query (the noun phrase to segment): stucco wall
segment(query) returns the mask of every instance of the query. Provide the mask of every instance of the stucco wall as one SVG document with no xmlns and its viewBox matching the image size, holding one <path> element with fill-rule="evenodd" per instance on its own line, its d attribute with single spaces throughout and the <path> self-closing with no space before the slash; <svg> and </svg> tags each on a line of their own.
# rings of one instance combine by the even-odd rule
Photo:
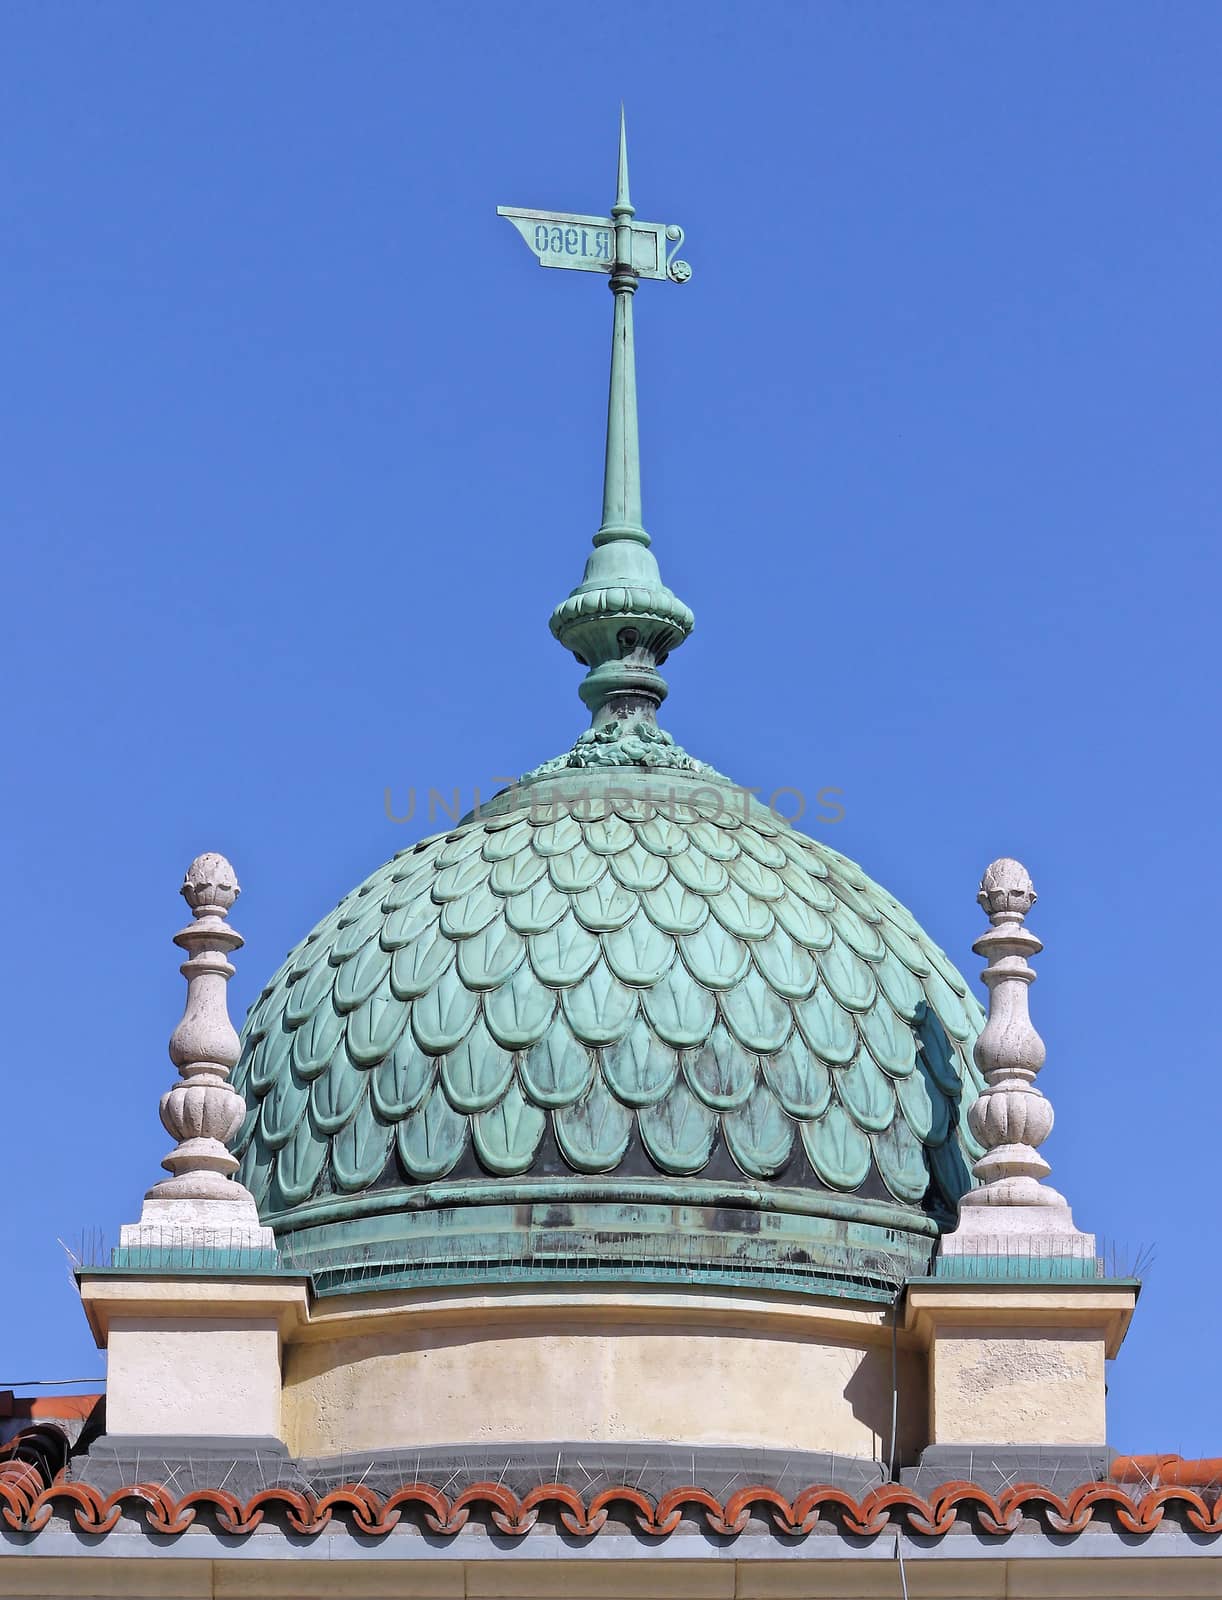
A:
<svg viewBox="0 0 1222 1600">
<path fill-rule="evenodd" d="M 1104 1336 L 1101 1330 L 1010 1327 L 1004 1330 L 950 1325 L 939 1329 L 932 1351 L 932 1435 L 940 1444 L 1101 1444 L 1106 1441 Z"/>
<path fill-rule="evenodd" d="M 394 1305 L 329 1320 L 318 1304 L 309 1334 L 285 1352 L 284 1420 L 289 1447 L 303 1456 L 407 1446 L 520 1440 L 669 1441 L 831 1451 L 870 1458 L 888 1450 L 892 1396 L 890 1335 L 881 1313 L 853 1313 L 764 1301 L 617 1293 L 507 1298 Z M 906 1347 L 899 1351 L 901 1451 L 920 1447 L 927 1409 L 924 1359 Z"/>
<path fill-rule="evenodd" d="M 109 1327 L 107 1429 L 110 1434 L 171 1434 L 277 1436 L 281 1429 L 279 1342 L 275 1317 L 225 1320 L 178 1317 L 160 1319 L 115 1317 Z"/>
</svg>

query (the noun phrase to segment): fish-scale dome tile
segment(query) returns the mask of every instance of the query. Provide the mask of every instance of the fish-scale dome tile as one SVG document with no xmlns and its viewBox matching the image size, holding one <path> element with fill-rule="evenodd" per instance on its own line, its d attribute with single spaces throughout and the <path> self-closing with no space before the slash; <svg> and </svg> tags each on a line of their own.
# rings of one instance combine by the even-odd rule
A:
<svg viewBox="0 0 1222 1600">
<path fill-rule="evenodd" d="M 423 942 L 426 930 L 436 926 L 440 917 L 440 906 L 432 899 L 428 885 L 414 884 L 410 895 L 396 899 L 392 906 L 390 896 L 383 903 L 384 909 L 389 913 L 384 921 L 379 940 L 381 947 L 393 953 L 402 948 L 415 946 Z"/>
<path fill-rule="evenodd" d="M 902 906 L 845 858 L 735 793 L 730 804 L 712 805 L 707 788 L 678 803 L 612 788 L 536 809 L 519 799 L 401 853 L 337 906 L 293 952 L 250 1010 L 234 1082 L 249 1104 L 236 1144 L 243 1179 L 279 1229 L 292 1227 L 295 1210 L 330 1197 L 566 1173 L 578 1184 L 624 1172 L 634 1185 L 716 1175 L 718 1183 L 750 1183 L 760 1193 L 822 1188 L 843 1196 L 861 1190 L 905 1207 L 954 1206 L 977 1148 L 964 1115 L 980 1085 L 970 1052 L 984 1016 L 961 976 Z"/>
<path fill-rule="evenodd" d="M 864 1048 L 859 1050 L 849 1065 L 833 1070 L 833 1084 L 837 1097 L 858 1127 L 869 1132 L 879 1132 L 889 1126 L 896 1111 L 897 1102 L 894 1087 Z"/>
<path fill-rule="evenodd" d="M 616 977 L 607 962 L 600 957 L 586 977 L 578 984 L 561 992 L 561 1009 L 575 1038 L 590 1046 L 610 1044 L 623 1037 L 636 1014 L 639 1001 L 637 992 Z"/>
<path fill-rule="evenodd" d="M 737 986 L 748 971 L 751 958 L 747 944 L 727 931 L 717 919 L 709 918 L 694 933 L 680 936 L 678 944 L 683 963 L 695 984 L 707 990 L 728 990 Z"/>
<path fill-rule="evenodd" d="M 346 1018 L 336 1010 L 333 1004 L 324 1004 L 319 1007 L 312 1016 L 292 1031 L 289 1049 L 289 1058 L 298 1076 L 310 1081 L 327 1068 L 345 1032 Z"/>
<path fill-rule="evenodd" d="M 367 1092 L 362 1098 L 355 1114 L 332 1138 L 330 1148 L 330 1164 L 337 1188 L 348 1193 L 357 1193 L 369 1186 L 385 1168 L 394 1135 L 394 1125 L 380 1118 L 371 1094 Z"/>
<path fill-rule="evenodd" d="M 788 859 L 784 850 L 772 838 L 748 828 L 740 831 L 736 838 L 740 851 L 762 866 L 775 870 L 784 868 Z"/>
<path fill-rule="evenodd" d="M 596 1052 L 575 1047 L 573 1037 L 562 1016 L 558 1016 L 540 1042 L 518 1056 L 518 1075 L 521 1086 L 533 1103 L 546 1109 L 556 1109 L 572 1105 L 588 1092 L 596 1073 Z"/>
<path fill-rule="evenodd" d="M 821 983 L 807 1000 L 792 1004 L 799 1032 L 809 1049 L 829 1065 L 844 1065 L 851 1061 L 857 1048 L 857 1032 L 852 1018 L 836 1000 L 826 983 Z"/>
<path fill-rule="evenodd" d="M 493 878 L 507 863 L 497 862 L 492 867 L 489 883 L 481 884 L 454 899 L 445 900 L 441 905 L 439 920 L 440 931 L 448 938 L 457 941 L 464 940 L 486 929 L 498 919 L 502 909 L 500 899 L 490 886 Z"/>
<path fill-rule="evenodd" d="M 327 1069 L 309 1084 L 309 1103 L 311 1119 L 315 1128 L 324 1135 L 331 1136 L 349 1121 L 367 1087 L 366 1076 L 352 1061 L 346 1049 L 341 1045 L 334 1053 Z"/>
<path fill-rule="evenodd" d="M 623 983 L 639 988 L 651 987 L 665 975 L 676 957 L 675 941 L 653 925 L 645 908 L 641 907 L 626 925 L 602 934 L 602 947 L 609 967 Z"/>
<path fill-rule="evenodd" d="M 722 862 L 734 859 L 741 851 L 741 846 L 734 834 L 710 821 L 701 818 L 689 823 L 685 831 L 689 850 L 692 846 L 706 858 Z"/>
<path fill-rule="evenodd" d="M 422 925 L 417 938 L 395 949 L 392 957 L 389 985 L 394 996 L 401 1001 L 409 1001 L 427 993 L 453 963 L 456 954 L 453 942 L 444 935 L 434 920 Z"/>
<path fill-rule="evenodd" d="M 734 882 L 729 882 L 724 890 L 709 897 L 710 910 L 725 929 L 743 939 L 765 939 L 776 925 L 774 915 L 769 902 L 755 898 Z"/>
<path fill-rule="evenodd" d="M 924 1159 L 921 1144 L 903 1118 L 895 1117 L 885 1130 L 871 1133 L 870 1140 L 875 1162 L 888 1189 L 896 1199 L 902 1202 L 914 1203 L 922 1198 L 928 1185 L 929 1175 Z"/>
<path fill-rule="evenodd" d="M 798 1122 L 810 1122 L 820 1117 L 830 1104 L 832 1096 L 832 1078 L 828 1066 L 795 1034 L 782 1050 L 762 1058 L 763 1077 L 783 1111 Z"/>
<path fill-rule="evenodd" d="M 372 1102 L 379 1115 L 391 1124 L 401 1121 L 418 1107 L 432 1088 L 438 1072 L 438 1059 L 421 1051 L 408 1029 L 400 1038 L 390 1055 L 371 1069 L 370 1078 Z"/>
<path fill-rule="evenodd" d="M 658 1036 L 643 1017 L 639 1017 L 620 1041 L 599 1053 L 603 1078 L 610 1093 L 627 1106 L 635 1108 L 655 1104 L 667 1094 L 675 1081 L 679 1068 L 679 1052 Z"/>
<path fill-rule="evenodd" d="M 578 921 L 591 933 L 612 933 L 628 925 L 637 915 L 643 900 L 608 876 L 601 879 L 589 888 L 578 893 L 572 899 L 572 907 Z"/>
<path fill-rule="evenodd" d="M 709 1036 L 716 1019 L 716 1003 L 709 989 L 693 982 L 681 964 L 674 964 L 656 985 L 642 992 L 642 1004 L 647 1021 L 659 1037 L 676 1048 L 692 1048 L 702 1043 Z"/>
<path fill-rule="evenodd" d="M 911 972 L 898 959 L 890 948 L 886 948 L 882 957 L 874 966 L 876 979 L 891 1009 L 905 1022 L 913 1023 L 918 1020 L 925 1002 L 925 996 L 920 984 Z"/>
<path fill-rule="evenodd" d="M 830 946 L 835 936 L 834 929 L 823 913 L 794 894 L 788 898 L 776 902 L 773 908 L 776 921 L 796 942 L 813 951 L 825 950 Z"/>
<path fill-rule="evenodd" d="M 483 998 L 483 1014 L 489 1030 L 498 1043 L 508 1050 L 523 1050 L 536 1044 L 543 1036 L 557 1010 L 557 992 L 539 981 L 530 966 L 523 964 L 509 981 Z"/>
<path fill-rule="evenodd" d="M 454 966 L 450 964 L 431 988 L 414 1000 L 411 1011 L 410 1026 L 418 1044 L 428 1053 L 440 1055 L 454 1049 L 462 1040 L 473 1025 L 479 1010 L 479 997 L 464 986 Z"/>
<path fill-rule="evenodd" d="M 817 981 L 818 969 L 812 952 L 794 939 L 781 925 L 766 940 L 756 941 L 750 946 L 750 954 L 764 980 L 771 989 L 788 1000 L 805 999 L 812 993 Z"/>
<path fill-rule="evenodd" d="M 392 957 L 378 943 L 375 930 L 357 954 L 343 963 L 336 974 L 332 992 L 332 1000 L 336 1010 L 345 1013 L 352 1011 L 382 986 L 388 976 Z"/>
<path fill-rule="evenodd" d="M 388 1057 L 407 1026 L 407 1013 L 387 984 L 369 996 L 349 1017 L 347 1023 L 347 1042 L 348 1052 L 358 1067 L 367 1068 L 374 1066 Z"/>
<path fill-rule="evenodd" d="M 455 1166 L 465 1150 L 469 1134 L 469 1119 L 452 1108 L 439 1085 L 435 1084 L 419 1107 L 410 1112 L 396 1126 L 396 1144 L 400 1159 L 409 1176 L 423 1182 L 442 1178 Z"/>
<path fill-rule="evenodd" d="M 640 897 L 651 919 L 659 929 L 677 937 L 696 933 L 708 921 L 709 911 L 707 899 L 698 892 L 690 891 L 675 878 L 671 878 L 656 889 Z"/>
<path fill-rule="evenodd" d="M 529 888 L 507 898 L 505 908 L 506 923 L 515 931 L 525 936 L 547 932 L 566 917 L 570 908 L 570 899 L 559 891 L 544 877 L 533 883 Z M 630 901 L 626 915 L 630 915 L 633 908 Z"/>
<path fill-rule="evenodd" d="M 758 1079 L 758 1061 L 742 1048 L 723 1026 L 718 1026 L 702 1046 L 684 1053 L 682 1060 L 683 1073 L 689 1087 L 711 1110 L 724 1111 L 735 1109 L 747 1101 Z"/>
<path fill-rule="evenodd" d="M 722 1013 L 730 1030 L 744 1049 L 762 1054 L 769 1054 L 783 1047 L 793 1028 L 793 1014 L 786 999 L 772 990 L 760 974 L 751 969 L 741 982 L 722 996 L 720 1002 Z"/>
<path fill-rule="evenodd" d="M 633 825 L 635 834 L 641 845 L 652 853 L 663 856 L 674 856 L 689 849 L 689 833 L 665 816 L 655 812 Z"/>
<path fill-rule="evenodd" d="M 686 888 L 697 894 L 707 897 L 721 892 L 729 886 L 730 879 L 723 860 L 707 854 L 694 844 L 686 851 L 676 856 L 670 861 L 670 874 Z"/>
<path fill-rule="evenodd" d="M 643 1141 L 656 1165 L 662 1170 L 677 1175 L 694 1175 L 708 1163 L 718 1126 L 718 1116 L 698 1098 L 683 1081 L 678 1081 L 662 1101 L 637 1113 Z"/>
<path fill-rule="evenodd" d="M 785 1113 L 776 1099 L 764 1084 L 757 1084 L 743 1105 L 722 1121 L 729 1152 L 739 1167 L 750 1177 L 768 1179 L 779 1173 L 789 1160 L 796 1133 L 794 1121 Z"/>
<path fill-rule="evenodd" d="M 910 1075 L 915 1067 L 917 1054 L 916 1041 L 911 1031 L 888 1004 L 879 1004 L 859 1016 L 857 1026 L 873 1058 L 883 1070 L 895 1077 Z"/>
<path fill-rule="evenodd" d="M 293 1135 L 279 1150 L 275 1166 L 275 1182 L 283 1201 L 290 1205 L 302 1203 L 310 1195 L 329 1156 L 329 1145 L 312 1129 L 308 1120 L 303 1118 L 294 1130 Z M 268 1169 L 265 1182 L 271 1182 L 272 1172 Z"/>
<path fill-rule="evenodd" d="M 613 1171 L 626 1152 L 634 1126 L 634 1113 L 609 1090 L 602 1078 L 595 1076 L 585 1095 L 561 1108 L 555 1115 L 554 1122 L 558 1145 L 567 1163 L 578 1173 L 595 1174 Z"/>
<path fill-rule="evenodd" d="M 444 842 L 438 850 L 435 859 L 435 866 L 439 870 L 453 866 L 473 855 L 481 853 L 489 837 L 485 831 L 477 827 L 458 830 L 446 835 Z M 417 875 L 417 868 L 410 864 L 391 875 L 398 881 L 409 880 Z"/>
<path fill-rule="evenodd" d="M 446 1098 L 455 1110 L 463 1113 L 482 1112 L 495 1106 L 509 1090 L 515 1075 L 515 1056 L 492 1039 L 482 1021 L 476 1023 L 471 1033 L 440 1060 L 440 1083 Z"/>
<path fill-rule="evenodd" d="M 812 1166 L 822 1180 L 833 1190 L 850 1191 L 859 1187 L 865 1180 L 870 1168 L 871 1148 L 867 1135 L 853 1120 L 851 1115 L 839 1102 L 833 1101 L 821 1117 L 812 1121 L 803 1121 L 800 1126 L 803 1144 Z"/>
<path fill-rule="evenodd" d="M 528 936 L 530 966 L 539 982 L 550 988 L 563 989 L 574 987 L 588 977 L 599 959 L 603 949 L 598 938 L 583 926 L 571 909 L 555 926 Z"/>
<path fill-rule="evenodd" d="M 474 1118 L 473 1135 L 476 1152 L 482 1165 L 495 1175 L 506 1176 L 523 1173 L 530 1167 L 546 1126 L 545 1113 L 526 1099 L 516 1083 L 511 1082 L 498 1102 Z"/>
</svg>

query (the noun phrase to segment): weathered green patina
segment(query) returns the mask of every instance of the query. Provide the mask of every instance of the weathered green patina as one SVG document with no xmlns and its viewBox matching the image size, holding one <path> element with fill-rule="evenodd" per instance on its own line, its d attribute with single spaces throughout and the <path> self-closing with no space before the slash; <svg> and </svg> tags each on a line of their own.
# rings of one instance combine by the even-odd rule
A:
<svg viewBox="0 0 1222 1600">
<path fill-rule="evenodd" d="M 839 853 L 803 835 L 677 745 L 655 720 L 667 688 L 658 669 L 692 629 L 692 614 L 663 584 L 642 522 L 632 312 L 640 257 L 621 122 L 617 199 L 606 225 L 614 318 L 603 517 L 581 585 L 552 614 L 552 632 L 589 669 L 581 690 L 593 723 L 574 745 L 455 828 L 395 857 L 343 900 L 290 955 L 250 1012 L 235 1080 L 249 1107 L 237 1144 L 242 1174 L 289 1262 L 312 1271 L 321 1292 L 354 1284 L 571 1277 L 733 1282 L 883 1297 L 908 1274 L 925 1272 L 940 1228 L 950 1224 L 975 1154 L 964 1114 L 979 1088 L 970 1050 L 984 1019 L 959 973 L 901 905 Z M 530 229 L 599 221 L 543 213 L 509 213 L 531 248 Z M 564 233 L 535 250 L 544 265 L 566 267 Z"/>
<path fill-rule="evenodd" d="M 503 795 L 481 815 L 394 858 L 337 906 L 287 960 L 249 1015 L 236 1082 L 251 1108 L 238 1141 L 243 1179 L 298 1264 L 437 1276 L 567 1269 L 686 1275 L 688 1268 L 755 1280 L 774 1271 L 823 1283 L 857 1281 L 864 1269 L 847 1242 L 920 1272 L 939 1225 L 949 1221 L 975 1151 L 962 1114 L 979 1087 L 969 1050 L 983 1019 L 958 972 L 898 903 L 837 852 L 799 834 L 741 791 L 706 778 L 633 769 L 560 773 Z"/>
</svg>

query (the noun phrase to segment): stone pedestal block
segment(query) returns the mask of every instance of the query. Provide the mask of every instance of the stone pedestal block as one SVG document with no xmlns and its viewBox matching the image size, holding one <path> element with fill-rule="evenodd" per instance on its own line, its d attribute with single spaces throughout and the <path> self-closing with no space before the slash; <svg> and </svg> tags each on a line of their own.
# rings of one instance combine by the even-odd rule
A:
<svg viewBox="0 0 1222 1600">
<path fill-rule="evenodd" d="M 282 1349 L 289 1332 L 307 1318 L 307 1288 L 305 1279 L 276 1277 L 244 1280 L 203 1276 L 127 1276 L 83 1273 L 80 1280 L 82 1298 L 97 1344 L 108 1351 L 107 1432 L 112 1435 L 282 1438 Z"/>
<path fill-rule="evenodd" d="M 1106 1440 L 1105 1361 L 1116 1355 L 1132 1314 L 1138 1288 L 1132 1283 L 1098 1281 L 1031 1284 L 983 1282 L 969 1284 L 933 1281 L 908 1288 L 905 1327 L 928 1353 L 929 1443 L 933 1446 L 1102 1446 Z"/>
</svg>

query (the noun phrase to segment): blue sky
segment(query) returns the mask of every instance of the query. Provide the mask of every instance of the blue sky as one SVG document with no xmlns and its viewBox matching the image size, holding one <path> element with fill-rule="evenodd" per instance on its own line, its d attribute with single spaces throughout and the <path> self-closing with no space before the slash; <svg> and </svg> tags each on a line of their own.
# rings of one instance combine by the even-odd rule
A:
<svg viewBox="0 0 1222 1600">
<path fill-rule="evenodd" d="M 644 284 L 636 301 L 646 514 L 666 580 L 696 611 L 698 631 L 670 663 L 666 723 L 688 749 L 749 785 L 843 789 L 844 820 L 815 830 L 895 892 L 972 975 L 979 871 L 996 854 L 1019 854 L 1042 892 L 1031 923 L 1047 944 L 1033 998 L 1058 1125 L 1045 1150 L 1081 1224 L 1116 1242 L 1120 1263 L 1157 1251 L 1133 1328 L 1111 1377 L 1110 1430 L 1118 1448 L 1217 1454 L 1222 1430 L 1211 1374 L 1222 1295 L 1213 1257 L 1220 1069 L 1211 933 L 1219 901 L 1217 668 L 1221 11 L 1211 4 L 643 4 L 82 6 L 9 2 L 0 21 L 6 67 L 0 505 L 6 538 L 9 780 L 0 796 L 7 849 L 4 1253 L 10 1291 L 0 1381 L 101 1373 L 59 1244 L 133 1220 L 168 1143 L 155 1114 L 183 992 L 172 945 L 182 868 L 206 847 L 227 852 L 243 880 L 235 1017 L 301 934 L 367 871 L 429 827 L 387 821 L 383 791 L 471 790 L 558 753 L 584 725 L 576 668 L 547 634 L 549 609 L 577 581 L 598 515 L 611 297 L 592 275 L 541 272 L 494 208 L 501 204 L 601 212 L 612 200 L 616 110 L 626 99 L 637 210 L 686 227 L 690 285 Z"/>
</svg>

